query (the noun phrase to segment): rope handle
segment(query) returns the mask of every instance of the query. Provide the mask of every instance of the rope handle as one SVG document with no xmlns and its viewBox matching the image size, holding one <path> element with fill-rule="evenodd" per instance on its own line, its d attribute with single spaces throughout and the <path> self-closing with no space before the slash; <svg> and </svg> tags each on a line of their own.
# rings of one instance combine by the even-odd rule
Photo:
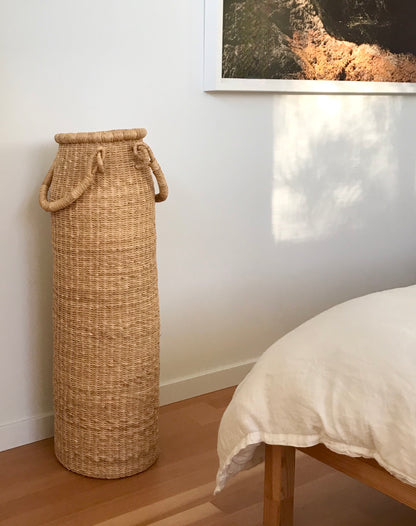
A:
<svg viewBox="0 0 416 526">
<path fill-rule="evenodd" d="M 97 172 L 104 173 L 103 159 L 105 154 L 101 145 L 96 151 L 95 156 L 92 156 L 89 161 L 87 174 L 83 180 L 74 188 L 64 196 L 54 201 L 48 201 L 48 193 L 53 178 L 54 170 L 54 165 L 53 163 L 40 187 L 39 196 L 39 202 L 41 207 L 48 212 L 55 212 L 64 209 L 81 197 L 84 193 L 91 185 Z M 147 162 L 153 173 L 157 181 L 159 189 L 159 193 L 155 195 L 155 202 L 161 202 L 167 199 L 168 193 L 168 187 L 163 173 L 150 147 L 141 140 L 133 145 L 133 152 L 138 162 Z M 139 163 L 134 166 L 139 169 Z M 94 157 L 97 159 L 94 164 Z"/>
<path fill-rule="evenodd" d="M 133 147 L 133 152 L 135 157 L 138 162 L 135 166 L 136 168 L 140 168 L 140 163 L 147 163 L 151 169 L 155 177 L 158 184 L 159 189 L 159 193 L 155 195 L 155 202 L 161 202 L 167 199 L 168 195 L 168 187 L 165 178 L 164 174 L 153 153 L 150 147 L 145 143 L 141 141 L 135 143 Z M 145 158 L 148 156 L 148 159 Z"/>
<path fill-rule="evenodd" d="M 53 163 L 40 187 L 39 196 L 39 202 L 41 207 L 48 212 L 55 212 L 65 208 L 74 202 L 83 195 L 86 190 L 91 186 L 97 172 L 104 173 L 103 158 L 104 158 L 103 147 L 100 146 L 94 155 L 89 159 L 87 174 L 79 184 L 64 196 L 54 201 L 48 201 L 48 192 L 53 178 L 54 168 L 54 163 Z M 94 158 L 95 157 L 96 161 L 94 164 Z"/>
</svg>

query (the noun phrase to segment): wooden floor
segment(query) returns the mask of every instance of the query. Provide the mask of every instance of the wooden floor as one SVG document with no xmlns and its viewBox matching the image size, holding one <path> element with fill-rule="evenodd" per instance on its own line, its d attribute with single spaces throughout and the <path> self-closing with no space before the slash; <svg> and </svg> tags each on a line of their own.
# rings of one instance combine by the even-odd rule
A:
<svg viewBox="0 0 416 526">
<path fill-rule="evenodd" d="M 94 480 L 68 472 L 54 458 L 52 440 L 46 440 L 0 453 L 0 525 L 5 526 L 91 526 L 145 526 L 261 526 L 262 511 L 263 465 L 240 474 L 216 497 L 212 496 L 217 465 L 216 438 L 219 420 L 232 394 L 232 389 L 228 389 L 161 408 L 161 438 L 162 454 L 157 463 L 145 473 L 132 477 L 114 481 Z M 297 464 L 296 479 L 295 526 L 416 526 L 416 512 L 343 475 L 304 455 L 300 455 Z"/>
</svg>

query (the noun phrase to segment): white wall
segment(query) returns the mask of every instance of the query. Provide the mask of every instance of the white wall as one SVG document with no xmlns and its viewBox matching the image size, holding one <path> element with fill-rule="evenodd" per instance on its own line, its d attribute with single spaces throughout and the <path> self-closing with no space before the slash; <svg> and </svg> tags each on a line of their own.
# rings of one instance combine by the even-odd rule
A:
<svg viewBox="0 0 416 526">
<path fill-rule="evenodd" d="M 203 0 L 0 0 L 0 160 L 2 183 L 0 215 L 1 257 L 0 342 L 0 449 L 42 437 L 51 430 L 51 256 L 48 215 L 37 206 L 38 187 L 58 148 L 52 139 L 55 132 L 147 127 L 149 141 L 166 173 L 171 192 L 168 202 L 157 205 L 159 275 L 162 324 L 162 380 L 167 400 L 232 383 L 271 342 L 307 318 L 340 301 L 370 291 L 413 283 L 416 279 L 415 200 L 415 142 L 416 98 L 412 96 L 335 96 L 252 94 L 206 94 L 202 90 Z M 201 380 L 186 380 L 202 374 Z"/>
</svg>

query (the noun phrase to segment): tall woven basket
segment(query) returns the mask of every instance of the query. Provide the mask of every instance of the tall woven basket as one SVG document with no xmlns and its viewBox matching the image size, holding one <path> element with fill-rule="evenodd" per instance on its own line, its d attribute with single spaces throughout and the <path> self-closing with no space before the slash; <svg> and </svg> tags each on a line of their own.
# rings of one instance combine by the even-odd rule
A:
<svg viewBox="0 0 416 526">
<path fill-rule="evenodd" d="M 167 186 L 162 172 L 150 149 L 143 141 L 147 130 L 133 129 L 90 133 L 59 134 L 54 137 L 59 146 L 57 156 L 40 189 L 39 201 L 44 210 L 51 212 L 53 259 L 54 405 L 55 411 L 55 450 L 58 460 L 68 469 L 87 476 L 101 478 L 117 478 L 131 475 L 147 469 L 158 458 L 159 354 L 160 325 L 156 257 L 155 201 L 163 201 L 167 196 Z M 155 195 L 152 172 L 157 180 L 159 193 Z"/>
</svg>

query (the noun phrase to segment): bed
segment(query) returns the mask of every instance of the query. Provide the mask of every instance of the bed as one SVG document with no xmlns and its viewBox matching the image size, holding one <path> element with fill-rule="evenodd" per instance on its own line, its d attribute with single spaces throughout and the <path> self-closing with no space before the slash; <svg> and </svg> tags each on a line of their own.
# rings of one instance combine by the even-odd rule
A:
<svg viewBox="0 0 416 526">
<path fill-rule="evenodd" d="M 216 492 L 220 491 L 232 476 L 265 460 L 264 526 L 292 526 L 293 519 L 295 448 L 310 455 L 416 509 L 416 285 L 374 293 L 336 306 L 308 321 L 273 344 L 262 356 L 237 389 L 221 421 L 218 438 L 219 465 Z"/>
</svg>

